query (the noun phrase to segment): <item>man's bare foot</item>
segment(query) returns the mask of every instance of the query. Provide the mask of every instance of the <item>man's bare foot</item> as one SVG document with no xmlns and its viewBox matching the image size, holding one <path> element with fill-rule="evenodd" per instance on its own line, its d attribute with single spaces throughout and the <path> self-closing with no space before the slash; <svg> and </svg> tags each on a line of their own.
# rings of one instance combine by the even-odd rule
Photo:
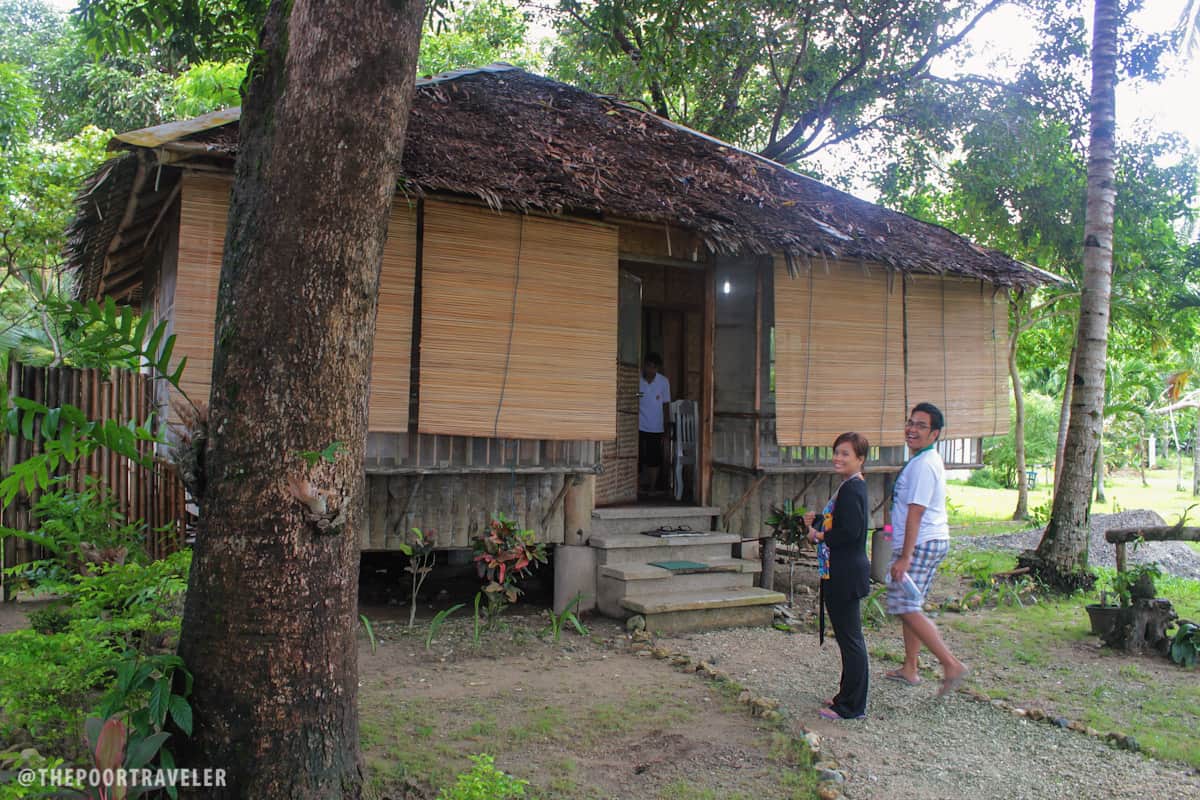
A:
<svg viewBox="0 0 1200 800">
<path fill-rule="evenodd" d="M 961 662 L 958 662 L 957 668 L 949 668 L 945 670 L 943 682 L 936 696 L 942 697 L 946 696 L 956 691 L 970 672 L 969 668 Z"/>
<path fill-rule="evenodd" d="M 903 668 L 892 670 L 885 672 L 885 678 L 896 681 L 905 683 L 911 686 L 915 686 L 921 683 L 920 677 L 914 672 L 910 674 L 905 672 Z"/>
</svg>

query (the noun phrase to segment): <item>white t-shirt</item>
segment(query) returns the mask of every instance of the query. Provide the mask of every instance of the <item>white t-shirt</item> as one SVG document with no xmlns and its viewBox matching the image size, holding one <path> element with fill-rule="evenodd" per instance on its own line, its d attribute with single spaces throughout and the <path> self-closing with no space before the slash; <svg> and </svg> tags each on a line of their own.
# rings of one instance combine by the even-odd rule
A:
<svg viewBox="0 0 1200 800">
<path fill-rule="evenodd" d="M 946 489 L 943 460 L 937 450 L 933 448 L 920 453 L 911 458 L 898 477 L 893 494 L 891 521 L 893 529 L 893 552 L 899 554 L 905 541 L 907 517 L 910 503 L 925 507 L 919 527 L 917 545 L 929 541 L 949 539 L 948 517 L 946 509 Z"/>
<path fill-rule="evenodd" d="M 651 433 L 661 433 L 665 431 L 663 415 L 663 405 L 671 402 L 669 380 L 662 374 L 658 372 L 652 382 L 647 382 L 644 377 L 639 377 L 639 431 Z"/>
</svg>

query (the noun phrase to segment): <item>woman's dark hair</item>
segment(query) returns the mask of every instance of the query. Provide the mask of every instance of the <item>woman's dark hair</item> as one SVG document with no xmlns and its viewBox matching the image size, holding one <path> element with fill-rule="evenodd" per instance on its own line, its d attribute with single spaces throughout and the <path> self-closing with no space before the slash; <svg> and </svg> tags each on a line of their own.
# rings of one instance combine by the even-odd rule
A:
<svg viewBox="0 0 1200 800">
<path fill-rule="evenodd" d="M 833 445 L 834 450 L 843 442 L 851 444 L 857 456 L 865 461 L 867 457 L 869 448 L 869 443 L 866 437 L 856 432 L 847 432 L 838 436 Z"/>
</svg>

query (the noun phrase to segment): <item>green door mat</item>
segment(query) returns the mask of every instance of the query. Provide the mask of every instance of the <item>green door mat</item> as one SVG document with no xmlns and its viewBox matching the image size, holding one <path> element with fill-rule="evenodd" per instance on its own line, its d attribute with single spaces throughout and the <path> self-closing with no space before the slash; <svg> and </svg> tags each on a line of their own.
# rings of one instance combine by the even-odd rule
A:
<svg viewBox="0 0 1200 800">
<path fill-rule="evenodd" d="M 664 561 L 649 562 L 650 565 L 669 570 L 674 573 L 689 573 L 715 571 L 717 570 L 713 566 L 705 563 L 685 560 L 668 560 Z"/>
</svg>

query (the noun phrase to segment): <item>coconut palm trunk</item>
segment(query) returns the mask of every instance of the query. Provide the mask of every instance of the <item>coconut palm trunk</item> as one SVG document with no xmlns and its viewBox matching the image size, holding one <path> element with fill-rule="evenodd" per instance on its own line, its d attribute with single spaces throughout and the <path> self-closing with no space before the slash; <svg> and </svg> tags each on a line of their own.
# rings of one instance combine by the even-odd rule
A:
<svg viewBox="0 0 1200 800">
<path fill-rule="evenodd" d="M 1115 88 L 1119 3 L 1115 0 L 1095 0 L 1087 196 L 1084 236 L 1084 273 L 1077 338 L 1077 365 L 1072 375 L 1073 395 L 1063 466 L 1050 520 L 1042 540 L 1035 552 L 1025 554 L 1022 560 L 1048 584 L 1067 590 L 1093 584 L 1094 577 L 1087 567 L 1091 501 L 1096 453 L 1101 434 L 1112 272 L 1112 248 L 1115 202 Z"/>
</svg>

